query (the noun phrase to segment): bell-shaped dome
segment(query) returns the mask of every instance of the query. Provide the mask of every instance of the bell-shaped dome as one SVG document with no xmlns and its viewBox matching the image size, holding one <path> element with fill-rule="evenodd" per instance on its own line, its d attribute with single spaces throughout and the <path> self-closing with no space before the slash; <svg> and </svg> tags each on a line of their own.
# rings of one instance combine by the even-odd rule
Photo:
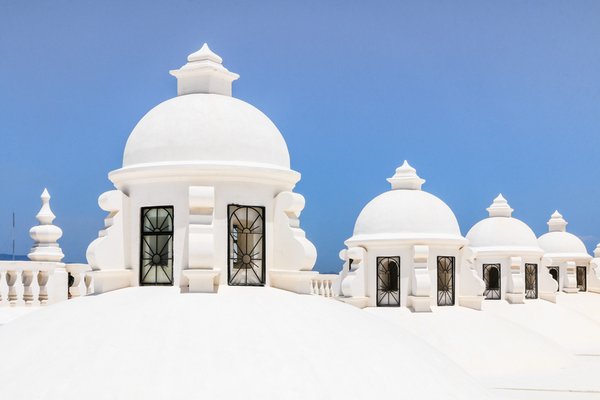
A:
<svg viewBox="0 0 600 400">
<path fill-rule="evenodd" d="M 582 240 L 576 236 L 566 231 L 567 222 L 559 212 L 555 211 L 548 222 L 549 232 L 541 236 L 538 240 L 539 245 L 544 251 L 548 255 L 552 254 L 556 256 L 561 256 L 575 258 L 592 258 L 587 252 L 586 247 Z"/>
<path fill-rule="evenodd" d="M 353 237 L 348 241 L 376 240 L 413 239 L 432 239 L 465 241 L 461 235 L 458 222 L 453 212 L 442 200 L 431 194 L 420 190 L 424 180 L 418 177 L 415 170 L 405 161 L 403 165 L 397 169 L 395 175 L 387 180 L 392 184 L 392 189 L 376 197 L 363 208 L 355 224 Z"/>
<path fill-rule="evenodd" d="M 222 59 L 211 51 L 206 44 L 199 51 L 190 55 L 187 64 L 180 69 L 171 72 L 178 80 L 178 96 L 161 103 L 146 114 L 134 128 L 126 144 L 123 161 L 123 167 L 144 164 L 169 163 L 195 163 L 251 165 L 289 169 L 290 165 L 289 153 L 284 138 L 271 120 L 255 107 L 243 101 L 231 97 L 231 83 L 239 76 L 230 72 L 221 65 Z"/>
<path fill-rule="evenodd" d="M 500 193 L 494 200 L 491 206 L 487 209 L 489 213 L 489 218 L 484 219 L 475 224 L 469 231 L 465 237 L 469 240 L 469 244 L 472 248 L 501 250 L 512 251 L 529 251 L 541 253 L 542 252 L 537 243 L 537 239 L 535 234 L 529 226 L 520 220 L 512 217 L 512 209 L 504 197 Z"/>
</svg>

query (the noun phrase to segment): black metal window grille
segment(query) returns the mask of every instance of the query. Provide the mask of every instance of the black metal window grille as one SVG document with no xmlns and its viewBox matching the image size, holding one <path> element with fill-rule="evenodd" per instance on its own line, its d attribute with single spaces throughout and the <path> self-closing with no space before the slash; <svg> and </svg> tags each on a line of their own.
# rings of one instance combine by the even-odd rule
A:
<svg viewBox="0 0 600 400">
<path fill-rule="evenodd" d="M 438 306 L 450 306 L 455 304 L 454 295 L 455 291 L 454 287 L 455 273 L 455 257 L 439 256 L 437 259 L 437 302 Z"/>
<path fill-rule="evenodd" d="M 525 263 L 525 297 L 528 299 L 538 299 L 538 287 L 537 276 L 538 264 L 533 264 Z"/>
<path fill-rule="evenodd" d="M 587 289 L 587 270 L 585 266 L 578 266 L 576 267 L 576 271 L 577 287 L 578 287 L 580 291 L 586 291 Z"/>
<path fill-rule="evenodd" d="M 265 242 L 265 208 L 260 206 L 248 206 L 232 204 L 228 206 L 228 284 L 234 286 L 261 286 L 265 284 L 265 255 L 266 251 Z"/>
<path fill-rule="evenodd" d="M 560 275 L 560 271 L 558 266 L 549 266 L 547 267 L 550 273 L 553 278 L 558 284 L 557 291 L 560 291 L 560 280 L 559 282 Z"/>
<path fill-rule="evenodd" d="M 173 233 L 174 229 L 173 224 L 174 212 L 172 206 L 162 206 L 160 207 L 145 207 L 141 209 L 141 232 L 140 255 L 140 285 L 173 285 Z"/>
<path fill-rule="evenodd" d="M 501 264 L 483 264 L 483 275 L 485 286 L 484 295 L 486 299 L 499 300 L 501 299 Z"/>
<path fill-rule="evenodd" d="M 377 306 L 400 306 L 400 257 L 395 256 L 393 257 L 377 257 Z"/>
</svg>

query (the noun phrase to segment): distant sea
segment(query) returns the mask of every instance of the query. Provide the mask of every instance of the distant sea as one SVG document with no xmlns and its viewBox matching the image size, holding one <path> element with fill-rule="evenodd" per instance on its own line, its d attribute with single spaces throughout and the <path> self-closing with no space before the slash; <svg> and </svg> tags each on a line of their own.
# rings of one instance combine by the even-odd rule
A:
<svg viewBox="0 0 600 400">
<path fill-rule="evenodd" d="M 0 260 L 12 260 L 13 258 L 12 254 L 6 254 L 0 253 Z M 28 260 L 28 257 L 25 255 L 15 255 L 15 258 L 13 259 L 20 261 L 24 261 Z"/>
</svg>

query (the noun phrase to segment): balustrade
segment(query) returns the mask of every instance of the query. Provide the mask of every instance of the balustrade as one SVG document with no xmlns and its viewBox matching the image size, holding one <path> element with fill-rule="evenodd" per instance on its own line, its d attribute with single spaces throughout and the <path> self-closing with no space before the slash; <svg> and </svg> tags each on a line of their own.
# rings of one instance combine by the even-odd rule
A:
<svg viewBox="0 0 600 400">
<path fill-rule="evenodd" d="M 339 276 L 337 275 L 315 275 L 311 280 L 311 294 L 320 296 L 328 298 L 335 297 L 338 295 L 335 291 L 335 283 Z"/>
</svg>

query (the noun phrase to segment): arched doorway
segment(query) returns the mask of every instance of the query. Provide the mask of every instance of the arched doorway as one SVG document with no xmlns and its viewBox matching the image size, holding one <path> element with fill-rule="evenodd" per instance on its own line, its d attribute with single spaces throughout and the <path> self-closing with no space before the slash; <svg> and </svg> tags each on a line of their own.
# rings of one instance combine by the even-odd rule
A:
<svg viewBox="0 0 600 400">
<path fill-rule="evenodd" d="M 587 289 L 587 268 L 584 266 L 577 266 L 576 269 L 577 286 L 579 289 L 579 291 L 585 292 Z"/>
<path fill-rule="evenodd" d="M 537 264 L 525 264 L 525 297 L 528 299 L 536 299 L 538 296 L 537 270 Z"/>
<path fill-rule="evenodd" d="M 377 306 L 400 306 L 400 257 L 377 257 Z"/>
<path fill-rule="evenodd" d="M 488 299 L 497 300 L 501 299 L 501 264 L 483 264 L 483 276 L 485 285 L 484 296 Z"/>
<path fill-rule="evenodd" d="M 263 286 L 265 282 L 265 208 L 260 206 L 246 206 L 233 204 L 228 206 L 228 284 L 234 286 Z"/>
<path fill-rule="evenodd" d="M 141 209 L 141 227 L 140 250 L 140 285 L 173 285 L 173 250 L 174 212 L 172 206 L 163 206 L 159 207 L 145 207 Z"/>
<path fill-rule="evenodd" d="M 437 306 L 447 306 L 455 304 L 454 296 L 455 288 L 454 290 L 455 274 L 455 257 L 439 256 L 437 259 Z"/>
</svg>

